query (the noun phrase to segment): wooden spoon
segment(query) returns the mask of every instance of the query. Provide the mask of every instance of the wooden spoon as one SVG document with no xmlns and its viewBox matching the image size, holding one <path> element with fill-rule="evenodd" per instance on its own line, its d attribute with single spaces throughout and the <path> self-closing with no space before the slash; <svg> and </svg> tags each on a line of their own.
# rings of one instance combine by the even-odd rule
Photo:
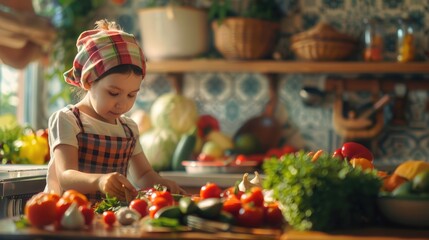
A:
<svg viewBox="0 0 429 240">
<path fill-rule="evenodd" d="M 251 134 L 256 137 L 259 141 L 260 148 L 254 153 L 264 153 L 271 148 L 277 147 L 281 137 L 281 125 L 274 116 L 274 111 L 277 105 L 278 97 L 277 90 L 278 80 L 274 78 L 274 75 L 267 75 L 269 83 L 269 94 L 270 98 L 262 114 L 258 116 L 253 117 L 249 119 L 239 128 L 234 136 L 234 139 L 243 134 Z"/>
</svg>

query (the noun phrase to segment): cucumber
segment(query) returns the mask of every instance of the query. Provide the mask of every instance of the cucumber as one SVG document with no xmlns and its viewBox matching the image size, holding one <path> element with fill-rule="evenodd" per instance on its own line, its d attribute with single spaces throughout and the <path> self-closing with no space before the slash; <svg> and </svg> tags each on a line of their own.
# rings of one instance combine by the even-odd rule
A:
<svg viewBox="0 0 429 240">
<path fill-rule="evenodd" d="M 189 197 L 182 197 L 179 201 L 179 207 L 182 213 L 182 214 L 186 215 L 195 213 L 198 209 L 197 204 Z"/>
<path fill-rule="evenodd" d="M 204 199 L 197 203 L 198 210 L 197 214 L 202 217 L 204 218 L 213 219 L 217 218 L 220 214 L 222 210 L 223 206 L 223 202 L 218 198 L 206 198 L 208 199 Z"/>
<path fill-rule="evenodd" d="M 196 131 L 194 130 L 193 132 L 188 134 L 184 134 L 180 139 L 173 153 L 172 160 L 172 170 L 175 171 L 185 171 L 185 167 L 182 165 L 182 161 L 187 160 L 189 160 L 191 157 L 196 144 L 197 139 L 196 136 Z"/>
<path fill-rule="evenodd" d="M 235 217 L 230 213 L 226 211 L 224 211 L 222 210 L 216 220 L 224 223 L 233 224 L 235 223 Z"/>
<path fill-rule="evenodd" d="M 154 217 L 155 219 L 164 218 L 169 218 L 176 219 L 180 220 L 182 217 L 183 216 L 178 206 L 167 206 L 160 209 L 155 213 Z"/>
</svg>

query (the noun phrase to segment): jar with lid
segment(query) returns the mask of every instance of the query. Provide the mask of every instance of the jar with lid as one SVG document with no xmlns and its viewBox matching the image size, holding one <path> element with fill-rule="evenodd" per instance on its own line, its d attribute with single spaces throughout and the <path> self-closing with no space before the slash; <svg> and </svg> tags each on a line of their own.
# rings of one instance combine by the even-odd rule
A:
<svg viewBox="0 0 429 240">
<path fill-rule="evenodd" d="M 405 19 L 399 19 L 398 21 L 397 36 L 397 61 L 400 62 L 409 62 L 414 60 L 415 52 L 415 48 L 414 43 L 415 45 L 414 34 L 414 30 L 412 25 L 411 22 Z"/>
<path fill-rule="evenodd" d="M 365 61 L 383 61 L 383 46 L 384 48 L 383 39 L 383 28 L 381 19 L 377 18 L 367 18 L 363 20 L 365 25 L 364 32 L 364 52 L 363 57 Z"/>
</svg>

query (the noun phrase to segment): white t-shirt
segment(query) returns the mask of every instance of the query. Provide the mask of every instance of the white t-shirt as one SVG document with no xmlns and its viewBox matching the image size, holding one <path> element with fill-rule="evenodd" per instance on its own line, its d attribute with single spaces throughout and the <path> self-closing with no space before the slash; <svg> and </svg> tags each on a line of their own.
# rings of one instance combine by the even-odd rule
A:
<svg viewBox="0 0 429 240">
<path fill-rule="evenodd" d="M 55 160 L 53 150 L 60 144 L 65 144 L 78 147 L 78 142 L 76 137 L 81 131 L 80 127 L 78 126 L 76 117 L 70 109 L 74 107 L 70 105 L 52 114 L 49 120 L 49 131 L 48 138 L 49 136 L 50 154 L 51 158 L 49 162 L 46 183 L 45 192 L 53 192 L 61 195 L 63 191 L 60 187 L 55 168 Z M 83 129 L 87 133 L 119 137 L 126 137 L 124 127 L 120 121 L 116 121 L 116 124 L 112 124 L 101 121 L 90 116 L 81 111 L 80 112 L 80 119 L 83 125 Z M 136 138 L 136 144 L 133 153 L 133 157 L 143 151 L 142 147 L 139 140 L 139 133 L 137 125 L 133 120 L 126 116 L 122 116 L 121 120 L 132 130 L 133 134 Z"/>
</svg>

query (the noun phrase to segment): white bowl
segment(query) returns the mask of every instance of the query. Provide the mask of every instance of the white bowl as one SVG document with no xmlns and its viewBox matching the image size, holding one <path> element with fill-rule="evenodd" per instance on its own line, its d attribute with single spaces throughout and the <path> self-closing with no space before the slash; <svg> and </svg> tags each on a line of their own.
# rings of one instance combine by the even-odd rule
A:
<svg viewBox="0 0 429 240">
<path fill-rule="evenodd" d="M 378 206 L 383 215 L 391 222 L 403 225 L 417 227 L 429 227 L 429 198 L 407 197 L 380 196 L 378 199 Z"/>
</svg>

